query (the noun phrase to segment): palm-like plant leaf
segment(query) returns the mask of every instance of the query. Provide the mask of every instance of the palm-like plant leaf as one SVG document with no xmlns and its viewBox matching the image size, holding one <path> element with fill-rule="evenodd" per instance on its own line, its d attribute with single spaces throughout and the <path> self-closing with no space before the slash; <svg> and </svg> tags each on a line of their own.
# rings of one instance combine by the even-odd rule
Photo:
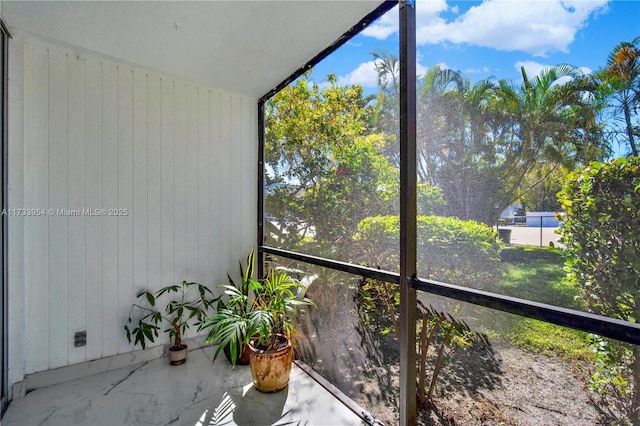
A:
<svg viewBox="0 0 640 426">
<path fill-rule="evenodd" d="M 289 336 L 295 333 L 293 322 L 300 306 L 313 304 L 309 299 L 302 297 L 304 286 L 285 273 L 273 271 L 263 280 L 253 280 L 254 251 L 252 249 L 247 257 L 245 268 L 241 263 L 239 269 L 241 281 L 237 283 L 229 276 L 229 283 L 219 285 L 227 301 L 219 303 L 217 312 L 202 322 L 200 329 L 209 328 L 206 343 L 219 345 L 213 357 L 215 360 L 225 347 L 229 347 L 231 362 L 235 364 L 238 355 L 243 345 L 248 343 L 254 335 L 259 335 L 258 344 L 271 349 L 278 333 L 283 333 Z"/>
</svg>

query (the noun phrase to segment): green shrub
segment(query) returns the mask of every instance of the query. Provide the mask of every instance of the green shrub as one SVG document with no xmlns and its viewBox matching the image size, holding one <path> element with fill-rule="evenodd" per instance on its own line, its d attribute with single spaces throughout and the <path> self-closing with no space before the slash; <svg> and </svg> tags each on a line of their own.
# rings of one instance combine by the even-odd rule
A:
<svg viewBox="0 0 640 426">
<path fill-rule="evenodd" d="M 443 213 L 447 204 L 440 188 L 426 183 L 419 183 L 417 186 L 417 207 L 418 215 L 438 215 Z"/>
<path fill-rule="evenodd" d="M 495 279 L 499 271 L 496 265 L 499 261 L 499 253 L 502 247 L 494 230 L 486 225 L 473 221 L 466 221 L 451 217 L 429 216 L 418 216 L 417 221 L 418 249 L 418 275 L 422 278 L 432 279 L 477 288 L 485 287 Z M 378 216 L 364 219 L 359 224 L 355 239 L 363 257 L 369 265 L 393 271 L 398 269 L 399 223 L 399 216 Z"/>
<path fill-rule="evenodd" d="M 637 323 L 640 319 L 640 227 L 640 157 L 618 159 L 607 163 L 593 163 L 583 169 L 568 175 L 558 196 L 565 212 L 565 218 L 562 239 L 566 246 L 566 263 L 567 279 L 579 289 L 579 294 L 593 312 Z M 598 361 L 589 381 L 589 389 L 600 397 L 595 399 L 596 404 L 618 424 L 626 424 L 629 419 L 634 426 L 640 423 L 640 346 L 634 345 L 630 351 L 620 344 L 597 337 L 594 341 L 594 352 L 598 357 Z M 634 377 L 632 386 L 625 380 L 627 375 Z M 629 389 L 633 389 L 633 394 L 629 399 Z M 631 352 L 633 356 L 623 355 Z"/>
<path fill-rule="evenodd" d="M 485 287 L 497 279 L 500 244 L 493 229 L 477 222 L 437 216 L 417 216 L 418 258 L 418 276 L 427 278 L 475 287 Z M 457 311 L 456 307 L 450 306 L 437 308 L 426 304 L 419 300 L 416 322 L 416 333 L 418 337 L 418 401 L 427 406 L 433 403 L 433 397 L 442 367 L 452 352 L 472 346 L 481 337 L 471 331 L 468 325 L 447 313 Z M 399 216 L 378 216 L 364 219 L 359 224 L 355 240 L 370 265 L 389 270 L 398 269 Z M 399 303 L 398 287 L 387 283 L 363 279 L 357 293 L 357 298 L 364 323 L 384 334 L 394 331 L 398 338 L 400 334 L 398 309 Z M 437 200 L 438 190 L 429 194 L 437 196 L 430 200 Z M 431 188 L 425 187 L 425 196 Z M 437 201 L 425 205 L 438 205 Z"/>
<path fill-rule="evenodd" d="M 640 157 L 618 159 L 608 163 L 593 163 L 588 167 L 568 175 L 558 195 L 565 212 L 565 220 L 561 238 L 566 245 L 568 279 L 581 290 L 581 295 L 588 304 L 589 308 L 598 313 L 627 320 L 640 322 L 640 231 Z"/>
</svg>

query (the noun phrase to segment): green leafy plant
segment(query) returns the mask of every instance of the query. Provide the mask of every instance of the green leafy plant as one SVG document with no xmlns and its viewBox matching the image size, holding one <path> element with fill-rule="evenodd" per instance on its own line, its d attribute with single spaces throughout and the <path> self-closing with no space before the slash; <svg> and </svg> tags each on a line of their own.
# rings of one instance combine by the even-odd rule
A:
<svg viewBox="0 0 640 426">
<path fill-rule="evenodd" d="M 369 131 L 368 117 L 372 111 L 371 103 L 359 85 L 345 86 L 339 83 L 335 75 L 327 76 L 328 85 L 313 82 L 311 73 L 307 73 L 293 84 L 289 85 L 268 100 L 265 106 L 265 162 L 269 171 L 266 176 L 265 208 L 272 217 L 265 225 L 267 239 L 273 246 L 294 250 L 302 246 L 314 245 L 314 253 L 327 254 L 349 242 L 361 219 L 381 211 L 392 211 L 396 209 L 398 188 L 397 169 L 384 153 L 393 142 L 390 134 Z"/>
<path fill-rule="evenodd" d="M 633 391 L 631 383 L 630 370 L 627 366 L 631 362 L 633 355 L 630 349 L 614 341 L 610 341 L 597 335 L 591 334 L 589 339 L 595 359 L 595 363 L 588 381 L 588 388 L 591 393 L 591 399 L 595 406 L 610 424 L 629 425 L 630 423 L 625 414 L 632 411 L 631 402 L 629 397 Z"/>
<path fill-rule="evenodd" d="M 223 289 L 226 300 L 219 302 L 216 313 L 206 319 L 201 328 L 209 328 L 206 343 L 219 345 L 213 357 L 216 359 L 225 347 L 229 347 L 231 363 L 235 365 L 244 345 L 248 344 L 252 337 L 258 336 L 258 344 L 267 349 L 272 349 L 277 346 L 277 333 L 290 338 L 296 334 L 294 321 L 301 306 L 314 304 L 309 299 L 302 296 L 306 288 L 298 281 L 293 279 L 284 271 L 270 271 L 264 280 L 252 279 L 254 268 L 254 249 L 247 256 L 245 268 L 240 264 L 240 281 L 235 282 L 228 274 L 229 284 L 218 286 Z"/>
<path fill-rule="evenodd" d="M 127 338 L 130 343 L 135 336 L 134 345 L 140 344 L 144 350 L 149 342 L 154 342 L 159 335 L 163 323 L 168 323 L 168 327 L 163 331 L 168 333 L 173 342 L 171 348 L 183 348 L 182 337 L 186 330 L 190 328 L 191 322 L 195 326 L 200 326 L 205 319 L 208 312 L 219 298 L 215 296 L 209 288 L 203 285 L 193 282 L 183 281 L 179 284 L 166 286 L 153 293 L 146 290 L 140 291 L 136 296 L 140 301 L 131 305 L 127 322 L 124 326 Z M 160 298 L 165 295 L 171 298 L 162 311 L 157 305 Z M 135 317 L 138 322 L 132 330 L 130 326 L 134 321 Z"/>
<path fill-rule="evenodd" d="M 417 346 L 416 350 L 418 371 L 417 384 L 417 400 L 426 407 L 434 406 L 434 395 L 439 375 L 448 358 L 457 350 L 463 350 L 480 341 L 486 344 L 486 339 L 483 335 L 473 332 L 465 322 L 422 302 L 418 299 L 417 304 L 416 326 Z M 359 283 L 356 301 L 363 324 L 384 335 L 394 332 L 396 337 L 400 336 L 399 315 L 399 292 L 397 286 L 381 281 L 363 278 Z"/>
<path fill-rule="evenodd" d="M 562 230 L 562 240 L 565 245 L 567 280 L 579 290 L 579 294 L 592 312 L 636 323 L 640 321 L 640 221 L 640 157 L 618 158 L 606 163 L 593 162 L 589 166 L 568 175 L 558 196 L 564 210 L 564 226 Z M 632 371 L 633 388 L 629 413 L 621 413 L 621 417 L 629 417 L 634 425 L 640 425 L 640 346 L 635 345 L 631 347 L 632 359 L 617 357 L 602 357 L 598 360 L 610 364 L 607 368 L 610 372 L 615 365 L 624 366 Z M 621 387 L 623 383 L 619 381 L 610 381 L 608 385 Z M 621 389 L 616 394 L 620 397 L 628 397 L 626 392 Z M 590 386 L 592 390 L 607 389 L 607 387 Z"/>
<path fill-rule="evenodd" d="M 255 324 L 258 337 L 256 344 L 259 349 L 269 351 L 278 349 L 279 342 L 278 335 L 283 335 L 288 339 L 295 338 L 297 331 L 295 325 L 295 320 L 302 306 L 311 306 L 315 305 L 310 299 L 303 296 L 306 289 L 301 282 L 291 277 L 284 271 L 272 270 L 256 289 L 254 302 L 256 306 Z"/>
<path fill-rule="evenodd" d="M 499 255 L 502 245 L 497 238 L 496 232 L 490 227 L 475 221 L 429 215 L 417 217 L 419 276 L 450 282 L 477 288 L 486 288 L 499 277 Z M 418 353 L 418 400 L 427 407 L 432 404 L 439 375 L 447 359 L 454 351 L 470 347 L 473 343 L 485 339 L 481 334 L 472 332 L 467 324 L 442 311 L 418 301 L 416 323 L 416 331 L 419 338 Z M 355 240 L 370 265 L 392 270 L 397 269 L 398 257 L 399 216 L 379 216 L 366 218 L 360 222 Z M 399 304 L 399 292 L 396 286 L 373 280 L 363 280 L 359 285 L 357 299 L 360 305 L 360 314 L 365 324 L 375 328 L 383 335 L 394 331 L 396 337 L 400 336 L 398 308 Z M 449 308 L 457 311 L 456 305 Z"/>
<path fill-rule="evenodd" d="M 566 245 L 566 270 L 571 281 L 581 292 L 581 296 L 592 310 L 598 313 L 636 322 L 640 322 L 640 233 L 640 157 L 618 159 L 607 163 L 592 163 L 589 167 L 568 175 L 559 196 L 565 212 L 564 226 L 561 230 L 563 241 Z"/>
<path fill-rule="evenodd" d="M 483 336 L 473 333 L 467 324 L 444 312 L 440 312 L 418 300 L 418 317 L 417 321 L 419 341 L 418 360 L 418 386 L 417 395 L 418 401 L 428 406 L 433 404 L 433 399 L 439 374 L 448 356 L 454 351 L 472 346 L 474 340 Z M 429 348 L 433 347 L 435 362 L 428 362 Z M 427 386 L 427 370 L 429 365 L 433 365 L 428 387 Z"/>
<path fill-rule="evenodd" d="M 229 347 L 230 361 L 235 365 L 244 347 L 255 333 L 257 324 L 262 321 L 260 317 L 264 313 L 256 312 L 256 306 L 253 300 L 255 294 L 261 287 L 260 282 L 252 278 L 254 273 L 255 256 L 253 247 L 248 255 L 244 267 L 239 261 L 239 272 L 240 280 L 235 280 L 227 273 L 228 283 L 217 286 L 223 289 L 223 297 L 227 298 L 219 301 L 216 312 L 205 320 L 201 329 L 209 329 L 205 343 L 210 344 L 215 344 L 219 346 L 214 355 L 214 361 L 225 348 Z"/>
</svg>

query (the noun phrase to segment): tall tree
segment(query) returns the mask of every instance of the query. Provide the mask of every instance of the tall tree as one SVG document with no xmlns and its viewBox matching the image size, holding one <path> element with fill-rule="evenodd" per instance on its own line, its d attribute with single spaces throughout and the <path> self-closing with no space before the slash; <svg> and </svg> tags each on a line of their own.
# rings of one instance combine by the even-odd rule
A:
<svg viewBox="0 0 640 426">
<path fill-rule="evenodd" d="M 450 214 L 463 219 L 472 219 L 488 224 L 494 223 L 504 208 L 553 174 L 556 167 L 567 166 L 600 157 L 601 133 L 589 94 L 595 85 L 575 67 L 564 65 L 547 69 L 531 80 L 522 68 L 523 84 L 516 85 L 504 80 L 494 83 L 490 80 L 483 80 L 472 84 L 457 72 L 436 66 L 426 73 L 418 90 L 418 108 L 419 170 L 420 178 L 442 189 Z M 539 176 L 534 179 L 533 171 Z"/>
<path fill-rule="evenodd" d="M 375 131 L 382 132 L 390 136 L 384 150 L 385 156 L 395 164 L 399 164 L 399 96 L 400 92 L 399 81 L 399 63 L 397 57 L 388 51 L 380 52 L 375 51 L 371 53 L 373 57 L 378 79 L 378 93 L 371 118 Z"/>
<path fill-rule="evenodd" d="M 426 72 L 418 89 L 418 168 L 420 179 L 441 188 L 447 203 L 448 213 L 463 219 L 473 219 L 489 223 L 490 219 L 485 219 L 478 215 L 486 211 L 485 203 L 489 203 L 489 209 L 493 210 L 491 199 L 483 196 L 479 189 L 488 190 L 487 184 L 493 186 L 494 176 L 485 158 L 493 151 L 487 134 L 489 117 L 487 109 L 495 87 L 487 79 L 472 85 L 457 72 L 436 66 Z"/>
<path fill-rule="evenodd" d="M 328 76 L 328 85 L 324 88 L 310 80 L 309 74 L 272 97 L 266 104 L 266 132 L 265 155 L 267 175 L 267 191 L 265 199 L 265 210 L 272 220 L 268 223 L 271 238 L 276 238 L 276 246 L 288 248 L 313 240 L 317 251 L 328 252 L 349 243 L 359 221 L 365 217 L 380 214 L 390 214 L 397 204 L 397 169 L 386 160 L 382 152 L 387 141 L 384 133 L 370 133 L 367 119 L 372 112 L 360 86 L 341 86 L 333 75 Z"/>
<path fill-rule="evenodd" d="M 613 119 L 619 119 L 618 111 L 621 111 L 624 131 L 629 147 L 633 156 L 638 156 L 638 152 L 636 140 L 640 137 L 640 132 L 637 120 L 640 103 L 640 50 L 637 46 L 640 42 L 640 36 L 629 42 L 623 41 L 616 46 L 609 55 L 607 61 L 607 66 L 598 73 L 603 83 L 602 89 L 611 97 L 614 110 Z"/>
<path fill-rule="evenodd" d="M 541 182 L 559 167 L 571 168 L 589 161 L 601 159 L 605 152 L 601 129 L 596 120 L 597 116 L 591 94 L 595 89 L 592 79 L 582 73 L 578 68 L 568 65 L 560 65 L 545 69 L 533 79 L 529 78 L 523 66 L 521 70 L 523 83 L 515 86 L 504 80 L 500 81 L 495 100 L 491 108 L 496 115 L 491 133 L 495 136 L 494 143 L 498 148 L 497 156 L 504 170 L 499 181 L 504 196 L 495 203 L 500 210 L 532 188 L 522 187 L 526 176 L 533 171 L 537 173 L 543 168 L 548 171 L 532 183 Z"/>
</svg>

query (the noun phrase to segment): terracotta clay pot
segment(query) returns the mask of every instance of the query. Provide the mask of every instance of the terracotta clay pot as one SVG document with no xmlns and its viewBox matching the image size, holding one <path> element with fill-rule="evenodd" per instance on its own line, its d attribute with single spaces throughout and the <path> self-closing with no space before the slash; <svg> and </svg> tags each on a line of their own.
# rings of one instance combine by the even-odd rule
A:
<svg viewBox="0 0 640 426">
<path fill-rule="evenodd" d="M 292 366 L 293 356 L 292 346 L 290 340 L 283 335 L 278 335 L 278 339 L 286 342 L 286 346 L 281 349 L 274 351 L 267 351 L 261 350 L 255 347 L 256 339 L 252 339 L 249 345 L 250 351 L 250 367 L 254 385 L 256 389 L 262 392 L 276 392 L 284 388 L 288 385 Z"/>
<path fill-rule="evenodd" d="M 236 354 L 237 357 L 236 364 L 243 365 L 249 365 L 250 361 L 250 350 L 248 345 L 243 345 L 243 349 L 239 356 Z M 225 355 L 229 362 L 232 362 L 231 357 L 230 349 L 229 344 L 222 349 Z"/>
<path fill-rule="evenodd" d="M 184 345 L 180 348 L 173 347 L 169 348 L 169 360 L 172 365 L 178 365 L 183 364 L 186 360 L 188 352 L 188 346 L 183 344 Z"/>
</svg>

